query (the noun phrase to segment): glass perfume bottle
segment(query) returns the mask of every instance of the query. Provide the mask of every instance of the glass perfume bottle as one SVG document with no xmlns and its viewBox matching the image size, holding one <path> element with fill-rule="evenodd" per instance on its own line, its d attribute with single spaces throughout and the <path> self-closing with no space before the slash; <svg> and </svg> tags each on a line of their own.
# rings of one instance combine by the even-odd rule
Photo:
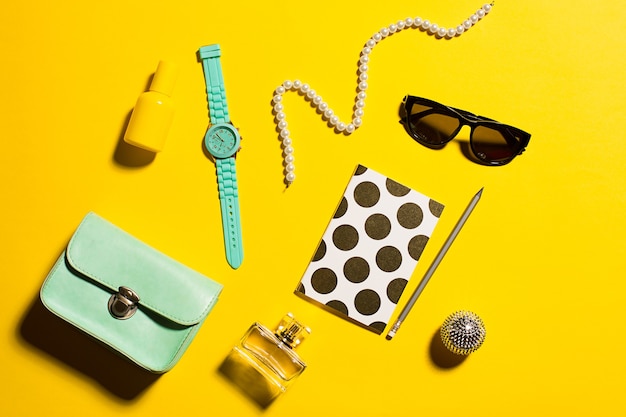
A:
<svg viewBox="0 0 626 417">
<path fill-rule="evenodd" d="M 274 332 L 259 323 L 254 323 L 247 331 L 222 364 L 219 371 L 262 407 L 267 407 L 281 394 L 285 391 L 304 370 L 306 365 L 294 350 L 310 333 L 310 329 L 296 320 L 292 314 L 288 313 L 281 321 Z"/>
</svg>

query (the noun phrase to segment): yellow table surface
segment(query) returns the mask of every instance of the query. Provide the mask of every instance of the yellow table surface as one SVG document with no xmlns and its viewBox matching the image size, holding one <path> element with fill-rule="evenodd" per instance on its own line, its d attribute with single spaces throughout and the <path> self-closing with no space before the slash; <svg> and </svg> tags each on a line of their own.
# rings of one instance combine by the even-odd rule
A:
<svg viewBox="0 0 626 417">
<path fill-rule="evenodd" d="M 281 148 L 270 104 L 274 89 L 286 79 L 300 79 L 315 88 L 343 120 L 350 120 L 355 95 L 358 54 L 368 38 L 382 28 L 405 18 L 419 16 L 448 27 L 459 24 L 482 5 L 471 0 L 408 1 L 142 2 L 112 0 L 104 2 L 8 2 L 0 14 L 0 94 L 1 246 L 3 388 L 0 395 L 1 416 L 187 416 L 381 416 L 624 415 L 624 335 L 626 163 L 625 9 L 620 2 L 606 0 L 557 2 L 498 0 L 489 16 L 460 37 L 448 41 L 407 29 L 384 40 L 372 51 L 363 126 L 350 136 L 335 134 L 301 95 L 286 93 L 284 104 L 295 148 L 297 180 L 287 191 L 283 185 Z M 182 360 L 173 370 L 157 378 L 119 364 L 67 327 L 51 319 L 38 302 L 38 289 L 80 220 L 92 210 L 170 256 L 225 285 L 222 297 Z M 341 319 L 293 294 L 356 165 L 364 164 L 445 204 L 446 209 L 399 304 L 405 304 L 476 190 L 485 187 L 483 198 L 392 342 Z M 222 360 L 254 320 L 272 326 L 289 310 L 314 330 L 299 350 L 309 367 L 294 386 L 268 409 L 258 409 L 216 371 Z M 404 94 L 418 95 L 515 125 L 533 134 L 527 151 L 506 167 L 494 168 L 473 164 L 461 153 L 462 136 L 439 152 L 413 142 L 399 122 L 398 110 Z M 208 118 L 202 68 L 195 55 L 200 46 L 219 42 L 230 111 L 245 141 L 237 159 L 245 258 L 239 270 L 230 269 L 225 260 L 214 164 L 201 151 Z M 160 59 L 176 60 L 181 68 L 174 95 L 178 108 L 164 151 L 155 155 L 133 149 L 121 140 L 137 97 L 144 92 Z M 445 316 L 461 308 L 477 312 L 487 324 L 487 338 L 482 348 L 460 363 L 442 361 L 432 341 Z"/>
</svg>

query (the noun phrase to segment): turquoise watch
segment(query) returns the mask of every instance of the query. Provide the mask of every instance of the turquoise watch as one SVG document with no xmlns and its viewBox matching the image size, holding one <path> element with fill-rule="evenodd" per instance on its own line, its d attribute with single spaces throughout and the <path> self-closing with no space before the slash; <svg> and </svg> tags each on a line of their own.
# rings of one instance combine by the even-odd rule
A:
<svg viewBox="0 0 626 417">
<path fill-rule="evenodd" d="M 225 247 L 227 260 L 231 267 L 236 269 L 241 265 L 243 258 L 243 251 L 236 172 L 235 156 L 240 147 L 241 138 L 238 131 L 231 123 L 225 94 L 225 90 L 220 59 L 220 48 L 218 44 L 200 47 L 199 54 L 203 65 L 208 102 L 210 124 L 204 139 L 204 145 L 207 151 L 214 157 L 217 170 L 217 177 Z"/>
</svg>

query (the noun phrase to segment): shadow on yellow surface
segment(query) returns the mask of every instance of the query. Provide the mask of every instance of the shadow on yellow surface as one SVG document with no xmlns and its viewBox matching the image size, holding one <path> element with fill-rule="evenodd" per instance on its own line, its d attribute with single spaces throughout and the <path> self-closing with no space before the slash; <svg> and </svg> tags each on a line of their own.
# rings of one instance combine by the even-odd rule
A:
<svg viewBox="0 0 626 417">
<path fill-rule="evenodd" d="M 455 354 L 446 348 L 442 340 L 440 333 L 441 328 L 438 328 L 431 339 L 430 350 L 430 357 L 434 365 L 441 369 L 450 369 L 461 365 L 467 358 L 467 356 L 459 355 Z"/>
<path fill-rule="evenodd" d="M 19 328 L 19 336 L 28 343 L 95 381 L 112 394 L 121 399 L 129 401 L 135 399 L 158 379 L 160 375 L 147 372 L 124 359 L 54 315 L 48 311 L 37 296 L 25 314 Z"/>
<path fill-rule="evenodd" d="M 257 367 L 253 366 L 240 356 L 230 355 L 224 359 L 217 372 L 226 380 L 236 387 L 240 393 L 244 395 L 261 409 L 266 409 L 271 405 L 280 393 L 280 391 L 277 386 L 271 384 L 267 377 L 266 378 Z"/>
</svg>

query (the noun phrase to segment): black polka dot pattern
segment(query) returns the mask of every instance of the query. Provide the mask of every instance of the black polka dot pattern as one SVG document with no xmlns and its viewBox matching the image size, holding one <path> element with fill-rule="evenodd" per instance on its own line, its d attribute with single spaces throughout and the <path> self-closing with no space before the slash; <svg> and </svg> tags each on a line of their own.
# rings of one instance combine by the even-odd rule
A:
<svg viewBox="0 0 626 417">
<path fill-rule="evenodd" d="M 313 274 L 311 278 L 311 284 L 313 288 L 317 293 L 324 294 L 328 294 L 332 292 L 336 287 L 338 282 L 336 274 L 330 269 L 326 268 L 321 268 L 316 270 Z"/>
<path fill-rule="evenodd" d="M 358 243 L 359 237 L 358 232 L 353 226 L 349 225 L 342 225 L 337 227 L 333 233 L 332 241 L 337 248 L 344 251 L 348 251 L 354 248 Z"/>
<path fill-rule="evenodd" d="M 377 240 L 383 239 L 388 236 L 391 230 L 391 223 L 389 219 L 384 215 L 379 213 L 375 213 L 368 218 L 365 223 L 365 230 L 367 235 L 371 238 Z"/>
<path fill-rule="evenodd" d="M 319 245 L 313 259 L 315 261 L 319 260 L 323 258 L 326 252 L 326 243 L 322 240 Z"/>
<path fill-rule="evenodd" d="M 334 216 L 334 218 L 339 218 L 343 216 L 346 213 L 347 209 L 347 201 L 344 196 Z"/>
<path fill-rule="evenodd" d="M 443 205 L 360 164 L 354 174 L 332 218 L 296 291 L 362 324 L 367 328 L 378 334 L 382 333 L 387 325 L 443 210 Z"/>
<path fill-rule="evenodd" d="M 344 275 L 350 282 L 355 283 L 359 283 L 365 281 L 369 275 L 370 271 L 369 263 L 364 259 L 360 257 L 354 257 L 345 262 L 343 270 Z"/>
</svg>

